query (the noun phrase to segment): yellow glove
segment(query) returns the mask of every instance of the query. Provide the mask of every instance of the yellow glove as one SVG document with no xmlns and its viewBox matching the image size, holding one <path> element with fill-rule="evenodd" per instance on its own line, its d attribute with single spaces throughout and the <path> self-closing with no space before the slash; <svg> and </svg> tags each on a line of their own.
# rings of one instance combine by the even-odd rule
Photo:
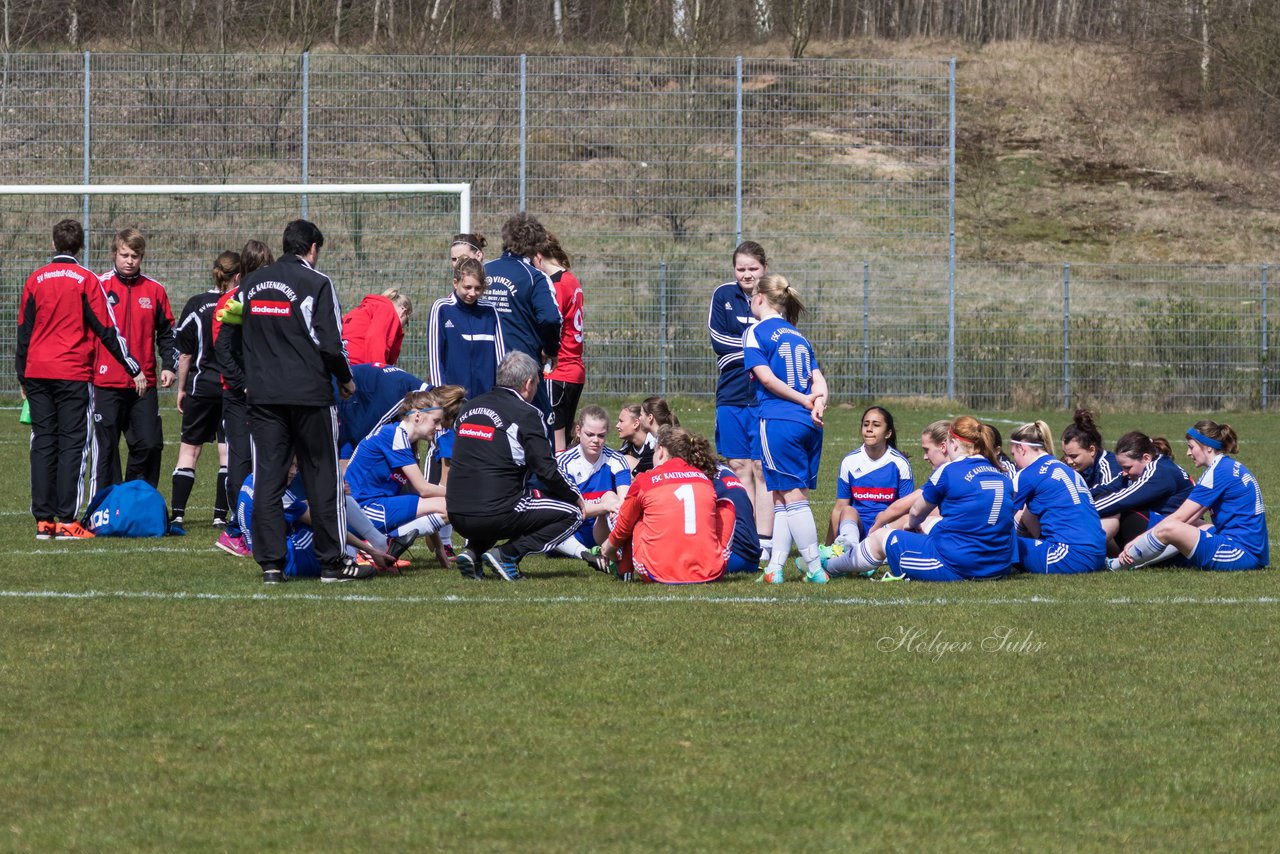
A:
<svg viewBox="0 0 1280 854">
<path fill-rule="evenodd" d="M 219 323 L 225 323 L 237 325 L 242 324 L 242 303 L 233 299 L 229 299 L 223 308 L 216 311 L 216 318 Z"/>
</svg>

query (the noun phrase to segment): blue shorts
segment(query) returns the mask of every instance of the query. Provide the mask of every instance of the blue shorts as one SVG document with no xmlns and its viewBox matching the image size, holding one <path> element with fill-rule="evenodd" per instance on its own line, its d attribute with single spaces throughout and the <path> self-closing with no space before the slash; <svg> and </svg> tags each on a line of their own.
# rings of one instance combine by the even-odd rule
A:
<svg viewBox="0 0 1280 854">
<path fill-rule="evenodd" d="M 726 570 L 726 574 L 756 572 L 760 570 L 759 559 L 752 561 L 735 552 L 731 552 L 729 558 Z"/>
<path fill-rule="evenodd" d="M 1004 577 L 1009 574 L 1011 567 L 1007 566 L 993 572 L 980 567 L 977 571 L 969 567 L 964 567 L 964 575 L 956 567 L 949 565 L 937 552 L 937 538 L 922 533 L 902 531 L 894 531 L 885 541 L 887 562 L 896 575 L 904 575 L 913 580 L 924 581 L 949 581 L 980 580 Z"/>
<path fill-rule="evenodd" d="M 310 578 L 319 577 L 321 568 L 314 549 L 312 528 L 300 525 L 286 539 L 286 555 L 284 571 L 286 578 Z"/>
<path fill-rule="evenodd" d="M 1018 537 L 1018 563 L 1029 572 L 1037 574 L 1074 574 L 1098 571 L 1105 567 L 1105 552 L 1097 552 L 1077 546 L 1073 547 L 1068 544 L 1036 539 Z"/>
<path fill-rule="evenodd" d="M 722 406 L 716 408 L 715 444 L 718 454 L 728 459 L 761 459 L 761 450 L 759 432 L 759 415 L 757 406 Z"/>
<path fill-rule="evenodd" d="M 817 478 L 822 448 L 823 431 L 812 424 L 795 421 L 760 419 L 759 428 L 765 486 L 771 491 L 785 491 L 793 489 L 816 489 Z"/>
<path fill-rule="evenodd" d="M 1230 535 L 1217 533 L 1214 527 L 1201 531 L 1197 545 L 1191 557 L 1183 560 L 1186 564 L 1213 571 L 1231 571 L 1261 569 L 1263 565 L 1259 557 L 1247 551 Z"/>
<path fill-rule="evenodd" d="M 379 498 L 360 503 L 361 507 L 372 524 L 381 532 L 388 535 L 401 526 L 415 520 L 418 516 L 419 496 L 410 494 L 403 494 L 394 496 Z"/>
<path fill-rule="evenodd" d="M 573 534 L 573 538 L 586 549 L 590 549 L 598 545 L 594 538 L 593 532 L 595 521 L 594 517 L 585 521 Z"/>
</svg>

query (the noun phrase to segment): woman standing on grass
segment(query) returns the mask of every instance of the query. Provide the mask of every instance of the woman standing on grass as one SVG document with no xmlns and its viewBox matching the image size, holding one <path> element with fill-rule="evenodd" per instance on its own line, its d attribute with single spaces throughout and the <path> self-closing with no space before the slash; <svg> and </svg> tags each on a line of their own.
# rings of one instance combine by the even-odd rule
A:
<svg viewBox="0 0 1280 854">
<path fill-rule="evenodd" d="M 543 379 L 552 408 L 547 424 L 553 431 L 555 450 L 558 454 L 566 449 L 568 427 L 574 423 L 586 377 L 584 359 L 584 295 L 581 283 L 570 269 L 570 258 L 555 235 L 548 231 L 546 244 L 532 257 L 533 264 L 550 278 L 554 289 L 557 306 L 563 319 L 560 348 L 553 367 Z"/>
<path fill-rule="evenodd" d="M 1091 495 L 1096 499 L 1120 488 L 1123 484 L 1123 474 L 1114 453 L 1105 449 L 1100 431 L 1096 425 L 1094 415 L 1088 410 L 1080 409 L 1074 413 L 1073 422 L 1065 428 L 1062 434 L 1062 460 L 1081 475 L 1089 487 Z"/>
<path fill-rule="evenodd" d="M 948 461 L 935 470 L 918 492 L 908 517 L 907 531 L 880 528 L 849 553 L 852 572 L 866 575 L 887 561 L 892 571 L 881 580 L 959 581 L 1001 578 L 1010 574 L 1018 555 L 1013 522 L 1013 496 L 1008 478 L 989 460 L 995 453 L 980 422 L 969 415 L 953 420 L 946 443 Z M 934 507 L 942 513 L 938 519 L 929 519 Z"/>
<path fill-rule="evenodd" d="M 1014 505 L 1019 528 L 1026 533 L 1018 536 L 1018 562 L 1029 572 L 1043 574 L 1070 574 L 1096 571 L 1103 568 L 1106 555 L 1106 540 L 1086 483 L 1080 475 L 1055 458 L 1050 429 L 1042 420 L 1021 426 L 1011 434 L 1012 458 L 1018 470 L 1014 480 Z"/>
<path fill-rule="evenodd" d="M 809 502 L 809 491 L 816 488 L 822 447 L 823 416 L 827 405 L 827 386 L 811 344 L 794 325 L 804 307 L 795 289 L 781 275 L 769 274 L 758 281 L 751 298 L 751 311 L 759 322 L 748 329 L 743 338 L 744 365 L 756 380 L 759 415 L 759 436 L 765 486 L 771 491 L 773 506 L 773 547 L 767 568 L 758 580 L 773 584 L 783 582 L 783 569 L 794 541 L 806 565 L 805 581 L 824 584 L 829 579 L 821 564 L 816 524 Z"/>
<path fill-rule="evenodd" d="M 1202 419 L 1186 432 L 1187 456 L 1204 472 L 1182 505 L 1147 532 L 1130 543 L 1116 561 L 1108 561 L 1108 568 L 1139 568 L 1181 552 L 1186 564 L 1208 570 L 1228 571 L 1265 568 L 1269 563 L 1269 538 L 1262 495 L 1258 481 L 1244 465 L 1230 456 L 1238 451 L 1238 439 L 1230 425 Z M 1206 511 L 1211 514 L 1212 524 L 1201 524 L 1200 519 Z"/>
<path fill-rule="evenodd" d="M 768 260 L 763 246 L 753 241 L 745 241 L 735 248 L 732 258 L 734 280 L 718 286 L 711 299 L 708 317 L 708 329 L 719 372 L 716 391 L 716 414 L 715 443 L 717 452 L 727 460 L 752 499 L 764 557 L 769 558 L 774 520 L 773 508 L 763 475 L 758 427 L 760 417 L 751 375 L 743 365 L 743 335 L 754 322 L 751 306 L 752 289 L 768 269 Z"/>
</svg>

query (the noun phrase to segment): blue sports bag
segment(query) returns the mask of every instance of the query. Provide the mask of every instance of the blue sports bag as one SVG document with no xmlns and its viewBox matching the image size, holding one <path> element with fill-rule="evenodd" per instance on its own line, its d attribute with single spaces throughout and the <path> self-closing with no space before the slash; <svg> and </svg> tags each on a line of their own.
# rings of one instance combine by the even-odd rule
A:
<svg viewBox="0 0 1280 854">
<path fill-rule="evenodd" d="M 132 480 L 103 489 L 96 493 L 89 505 L 81 524 L 98 536 L 143 537 L 164 537 L 168 530 L 168 510 L 163 496 L 147 482 L 142 480 Z"/>
</svg>

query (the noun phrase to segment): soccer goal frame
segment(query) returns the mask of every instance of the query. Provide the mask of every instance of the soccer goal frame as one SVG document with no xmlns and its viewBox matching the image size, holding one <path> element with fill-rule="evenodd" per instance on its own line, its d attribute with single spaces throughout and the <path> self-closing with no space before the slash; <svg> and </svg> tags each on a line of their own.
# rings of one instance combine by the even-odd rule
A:
<svg viewBox="0 0 1280 854">
<path fill-rule="evenodd" d="M 69 184 L 39 184 L 0 185 L 0 196 L 37 195 L 59 195 L 80 196 L 84 198 L 84 223 L 87 229 L 89 214 L 89 197 L 119 195 L 151 196 L 158 195 L 290 195 L 300 197 L 302 217 L 307 217 L 307 196 L 312 195 L 411 195 L 420 194 L 457 195 L 459 199 L 459 232 L 468 233 L 471 229 L 471 183 L 442 183 L 322 184 L 137 184 L 115 185 Z"/>
</svg>

